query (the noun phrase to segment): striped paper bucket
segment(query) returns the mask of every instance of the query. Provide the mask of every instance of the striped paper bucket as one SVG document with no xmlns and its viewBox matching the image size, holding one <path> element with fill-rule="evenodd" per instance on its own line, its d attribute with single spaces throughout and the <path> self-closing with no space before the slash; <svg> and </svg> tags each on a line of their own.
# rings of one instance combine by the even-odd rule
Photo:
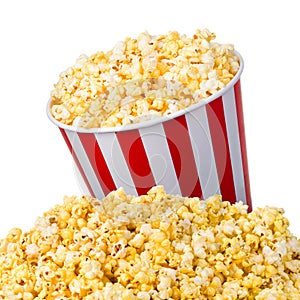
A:
<svg viewBox="0 0 300 300">
<path fill-rule="evenodd" d="M 58 126 L 69 148 L 74 160 L 81 187 L 85 194 L 89 194 L 100 199 L 117 188 L 123 187 L 128 194 L 135 195 L 145 194 L 153 185 L 163 185 L 167 193 L 205 198 L 216 193 L 221 194 L 223 199 L 231 202 L 242 201 L 249 206 L 248 210 L 252 210 L 247 160 L 240 78 L 243 68 L 243 61 L 240 56 L 240 70 L 228 85 L 219 92 L 195 105 L 165 117 L 159 118 L 141 123 L 112 128 L 90 129 L 77 128 L 59 123 L 52 116 L 50 112 L 51 102 L 48 103 L 47 113 L 51 121 Z"/>
</svg>

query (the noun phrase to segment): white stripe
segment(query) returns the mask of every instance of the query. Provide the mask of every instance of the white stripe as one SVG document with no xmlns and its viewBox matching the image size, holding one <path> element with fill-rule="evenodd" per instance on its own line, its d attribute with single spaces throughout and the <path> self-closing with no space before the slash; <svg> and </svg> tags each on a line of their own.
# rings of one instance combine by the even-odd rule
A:
<svg viewBox="0 0 300 300">
<path fill-rule="evenodd" d="M 151 170 L 154 178 L 157 185 L 163 185 L 167 193 L 175 195 L 177 194 L 181 195 L 179 183 L 176 174 L 170 151 L 168 145 L 165 132 L 162 124 L 157 124 L 150 127 L 146 127 L 139 130 L 140 134 L 144 147 L 146 153 L 148 158 Z"/>
<path fill-rule="evenodd" d="M 112 177 L 117 188 L 123 187 L 127 194 L 132 195 L 137 195 L 137 192 L 135 186 L 125 159 L 122 150 L 115 133 L 100 133 L 95 135 L 98 143 L 106 162 Z"/>
<path fill-rule="evenodd" d="M 74 132 L 66 130 L 66 133 L 74 151 L 80 163 L 84 173 L 89 183 L 96 198 L 101 199 L 104 197 L 104 193 L 96 176 L 85 151 L 80 140 L 79 136 Z"/>
<path fill-rule="evenodd" d="M 215 161 L 213 148 L 205 106 L 201 106 L 200 108 L 191 112 L 186 115 L 186 119 L 190 136 L 194 157 L 196 164 L 199 178 L 202 190 L 203 196 L 205 198 L 215 194 L 220 194 L 220 189 L 217 170 Z"/>
<path fill-rule="evenodd" d="M 74 170 L 77 181 L 78 182 L 80 183 L 80 188 L 82 192 L 83 195 L 91 195 L 90 191 L 89 190 L 81 173 L 79 170 L 79 169 L 76 163 L 74 163 Z"/>
<path fill-rule="evenodd" d="M 227 132 L 229 143 L 229 148 L 231 160 L 235 189 L 237 201 L 241 200 L 246 204 L 246 199 L 244 181 L 244 174 L 243 170 L 240 143 L 238 128 L 238 123 L 235 103 L 235 99 L 234 88 L 230 88 L 227 93 L 222 96 L 225 117 L 226 123 Z"/>
</svg>

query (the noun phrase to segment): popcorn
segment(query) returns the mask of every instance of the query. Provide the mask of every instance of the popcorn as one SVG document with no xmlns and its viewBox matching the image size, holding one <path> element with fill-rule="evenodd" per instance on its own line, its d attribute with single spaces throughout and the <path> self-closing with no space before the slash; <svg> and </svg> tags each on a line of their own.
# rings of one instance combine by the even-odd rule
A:
<svg viewBox="0 0 300 300">
<path fill-rule="evenodd" d="M 215 38 L 215 34 L 205 29 L 196 31 L 192 37 L 181 35 L 176 31 L 172 31 L 165 35 L 153 36 L 146 32 L 139 35 L 137 39 L 127 38 L 123 41 L 119 41 L 114 48 L 106 53 L 100 51 L 90 56 L 80 55 L 75 64 L 60 74 L 58 82 L 54 85 L 55 89 L 51 93 L 51 114 L 58 121 L 65 124 L 87 128 L 112 127 L 136 123 L 171 114 L 188 107 L 216 93 L 227 85 L 239 70 L 239 59 L 234 50 L 233 45 L 212 42 Z M 123 110 L 125 97 L 127 105 Z"/>
<path fill-rule="evenodd" d="M 221 200 L 221 196 L 215 195 L 205 200 L 168 195 L 162 186 L 155 186 L 145 196 L 127 196 L 122 188 L 112 192 L 101 202 L 91 197 L 65 197 L 62 205 L 57 205 L 38 219 L 31 230 L 23 233 L 20 229 L 14 228 L 0 242 L 0 299 L 104 299 L 130 299 L 134 300 L 167 299 L 300 299 L 300 241 L 288 231 L 288 221 L 283 215 L 283 209 L 270 207 L 258 208 L 247 214 L 247 207 L 241 203 L 232 204 Z"/>
</svg>

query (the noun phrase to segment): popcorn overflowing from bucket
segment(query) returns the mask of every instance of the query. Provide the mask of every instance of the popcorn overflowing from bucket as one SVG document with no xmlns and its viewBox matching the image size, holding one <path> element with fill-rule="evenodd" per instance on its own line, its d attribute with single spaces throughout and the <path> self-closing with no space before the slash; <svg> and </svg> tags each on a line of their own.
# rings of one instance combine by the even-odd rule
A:
<svg viewBox="0 0 300 300">
<path fill-rule="evenodd" d="M 123 41 L 118 42 L 113 49 L 105 53 L 101 51 L 89 56 L 81 55 L 73 66 L 62 73 L 51 95 L 51 112 L 55 119 L 65 124 L 87 128 L 119 126 L 139 122 L 156 116 L 164 116 L 189 106 L 216 93 L 226 86 L 238 71 L 240 66 L 238 57 L 234 51 L 233 45 L 223 44 L 212 42 L 215 38 L 215 34 L 206 30 L 197 30 L 191 38 L 173 31 L 165 35 L 154 36 L 147 33 L 140 34 L 137 39 L 127 38 Z M 148 79 L 156 79 L 157 88 L 150 88 Z M 178 97 L 178 91 L 183 95 Z"/>
</svg>

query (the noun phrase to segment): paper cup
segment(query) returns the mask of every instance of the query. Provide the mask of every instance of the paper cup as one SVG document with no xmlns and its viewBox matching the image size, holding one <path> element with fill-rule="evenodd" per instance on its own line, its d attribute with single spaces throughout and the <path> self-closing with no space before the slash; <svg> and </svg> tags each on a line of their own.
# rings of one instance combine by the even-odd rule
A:
<svg viewBox="0 0 300 300">
<path fill-rule="evenodd" d="M 234 203 L 241 200 L 249 206 L 249 212 L 252 208 L 250 190 L 243 113 L 240 79 L 243 68 L 243 60 L 238 53 L 240 60 L 240 68 L 238 72 L 228 85 L 217 93 L 188 108 L 165 117 L 126 126 L 110 128 L 88 129 L 78 128 L 60 123 L 54 119 L 50 112 L 51 102 L 48 103 L 47 114 L 51 121 L 58 126 L 72 154 L 79 176 L 79 183 L 84 192 L 101 199 L 110 192 L 122 186 L 128 194 L 135 195 L 145 194 L 153 185 L 163 185 L 167 193 L 185 196 L 205 198 L 216 193 L 222 195 L 222 199 Z"/>
</svg>

